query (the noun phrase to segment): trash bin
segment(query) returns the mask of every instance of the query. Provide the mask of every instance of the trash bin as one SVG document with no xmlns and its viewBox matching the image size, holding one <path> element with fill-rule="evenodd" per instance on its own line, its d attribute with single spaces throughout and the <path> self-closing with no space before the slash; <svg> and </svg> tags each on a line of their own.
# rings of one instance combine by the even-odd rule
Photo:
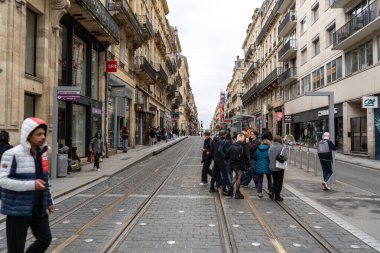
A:
<svg viewBox="0 0 380 253">
<path fill-rule="evenodd" d="M 68 160 L 68 151 L 69 149 L 66 145 L 58 150 L 57 173 L 57 177 L 65 177 L 67 176 Z"/>
</svg>

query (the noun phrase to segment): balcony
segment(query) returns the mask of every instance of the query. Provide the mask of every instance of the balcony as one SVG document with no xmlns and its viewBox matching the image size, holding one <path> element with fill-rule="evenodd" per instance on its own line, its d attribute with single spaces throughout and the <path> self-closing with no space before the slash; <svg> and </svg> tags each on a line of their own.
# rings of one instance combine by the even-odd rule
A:
<svg viewBox="0 0 380 253">
<path fill-rule="evenodd" d="M 278 56 L 278 60 L 284 62 L 288 61 L 291 59 L 295 58 L 297 53 L 296 40 L 297 39 L 289 39 L 283 46 L 279 51 Z"/>
<path fill-rule="evenodd" d="M 182 104 L 183 102 L 183 98 L 180 92 L 177 93 L 177 91 L 175 95 L 177 100 L 178 100 L 179 104 Z"/>
<path fill-rule="evenodd" d="M 156 64 L 155 69 L 156 69 L 156 73 L 157 81 L 161 83 L 162 84 L 166 84 L 164 85 L 168 84 L 168 76 L 161 64 Z"/>
<path fill-rule="evenodd" d="M 167 96 L 168 98 L 172 98 L 175 97 L 176 91 L 176 85 L 172 84 L 171 84 L 167 86 Z"/>
<path fill-rule="evenodd" d="M 259 69 L 259 62 L 252 62 L 252 63 L 243 77 L 243 80 L 241 80 L 245 83 L 247 82 L 254 72 L 254 71 Z"/>
<path fill-rule="evenodd" d="M 278 77 L 281 73 L 282 68 L 275 68 L 262 82 L 258 85 L 257 90 L 258 93 L 266 90 L 272 86 L 270 85 L 277 83 L 278 79 Z"/>
<path fill-rule="evenodd" d="M 232 102 L 234 103 L 237 99 L 237 94 L 234 94 L 232 98 Z"/>
<path fill-rule="evenodd" d="M 175 76 L 175 82 L 180 88 L 182 85 L 182 78 L 180 74 L 178 72 Z"/>
<path fill-rule="evenodd" d="M 68 11 L 73 17 L 95 37 L 102 43 L 107 43 L 114 44 L 119 42 L 120 38 L 119 27 L 103 4 L 98 0 L 79 0 L 75 1 L 71 1 L 71 6 Z"/>
<path fill-rule="evenodd" d="M 126 0 L 118 0 L 120 1 L 108 2 L 108 9 L 119 24 L 126 32 L 129 38 L 132 42 L 135 48 L 141 46 L 144 40 L 143 30 L 137 18 L 129 4 Z"/>
<path fill-rule="evenodd" d="M 273 24 L 275 20 L 279 13 L 278 10 L 279 6 L 283 1 L 284 0 L 279 0 L 276 4 L 274 8 L 272 10 L 270 15 L 266 21 L 259 34 L 256 41 L 256 45 L 258 45 L 261 43 L 265 36 L 268 32 L 270 28 Z"/>
<path fill-rule="evenodd" d="M 246 104 L 252 100 L 254 95 L 256 94 L 257 86 L 256 82 L 254 85 L 252 85 L 250 89 L 242 96 L 242 100 L 243 104 Z"/>
<path fill-rule="evenodd" d="M 134 70 L 137 76 L 141 79 L 146 83 L 150 84 L 154 84 L 156 81 L 156 72 L 151 63 L 143 56 L 136 56 L 134 60 Z"/>
<path fill-rule="evenodd" d="M 137 17 L 139 22 L 143 29 L 144 37 L 145 40 L 148 40 L 154 37 L 154 31 L 153 26 L 147 15 L 138 15 Z"/>
<path fill-rule="evenodd" d="M 155 33 L 155 41 L 161 53 L 164 55 L 166 54 L 166 48 L 165 43 L 161 34 L 159 30 L 156 30 Z"/>
<path fill-rule="evenodd" d="M 284 37 L 290 33 L 295 27 L 297 23 L 297 18 L 296 11 L 292 10 L 287 13 L 282 21 L 279 26 L 278 31 L 278 36 L 283 37 Z"/>
<path fill-rule="evenodd" d="M 294 82 L 297 81 L 297 68 L 293 67 L 287 69 L 278 76 L 278 82 L 280 86 L 284 86 L 286 85 Z"/>
<path fill-rule="evenodd" d="M 333 50 L 345 50 L 361 41 L 380 29 L 380 20 L 379 16 L 380 6 L 380 1 L 375 1 L 361 12 L 355 16 L 344 25 L 335 32 L 333 36 Z"/>
<path fill-rule="evenodd" d="M 295 0 L 279 0 L 278 5 L 278 12 L 279 14 L 283 14 L 286 13 L 290 6 L 294 1 Z"/>
<path fill-rule="evenodd" d="M 166 56 L 165 63 L 168 70 L 169 70 L 170 74 L 174 74 L 176 71 L 176 67 L 174 63 L 173 62 L 170 57 Z"/>
<path fill-rule="evenodd" d="M 333 0 L 333 2 L 330 6 L 330 8 L 341 8 L 348 9 L 355 6 L 359 3 L 363 1 L 361 0 Z"/>
<path fill-rule="evenodd" d="M 246 53 L 245 54 L 245 62 L 249 62 L 251 57 L 252 55 L 253 57 L 253 53 L 256 48 L 256 44 L 254 43 L 255 44 L 251 44 L 248 49 Z"/>
</svg>

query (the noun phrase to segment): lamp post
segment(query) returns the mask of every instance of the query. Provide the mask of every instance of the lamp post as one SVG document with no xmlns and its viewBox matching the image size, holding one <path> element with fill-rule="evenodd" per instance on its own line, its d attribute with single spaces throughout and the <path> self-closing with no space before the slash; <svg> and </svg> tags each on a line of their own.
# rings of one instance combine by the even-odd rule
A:
<svg viewBox="0 0 380 253">
<path fill-rule="evenodd" d="M 335 145 L 335 123 L 334 116 L 335 112 L 334 105 L 334 92 L 330 92 L 326 91 L 327 92 L 305 92 L 305 95 L 308 96 L 326 96 L 328 97 L 329 117 L 329 130 L 331 139 L 334 143 Z M 336 178 L 335 169 L 335 154 L 336 153 L 332 152 L 332 169 L 333 173 L 332 178 L 332 182 L 335 182 Z"/>
</svg>

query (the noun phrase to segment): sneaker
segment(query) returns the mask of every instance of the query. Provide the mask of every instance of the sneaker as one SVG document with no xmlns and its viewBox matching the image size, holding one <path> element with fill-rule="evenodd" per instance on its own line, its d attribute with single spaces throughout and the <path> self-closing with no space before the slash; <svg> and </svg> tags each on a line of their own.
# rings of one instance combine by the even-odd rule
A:
<svg viewBox="0 0 380 253">
<path fill-rule="evenodd" d="M 97 171 L 100 172 L 102 170 L 99 168 L 97 168 Z"/>
<path fill-rule="evenodd" d="M 209 192 L 212 193 L 216 192 L 218 191 L 214 188 L 210 188 Z"/>
<path fill-rule="evenodd" d="M 283 200 L 283 198 L 281 197 L 276 197 L 275 200 L 276 201 L 282 202 Z"/>
<path fill-rule="evenodd" d="M 244 194 L 243 196 L 240 192 L 236 192 L 235 195 L 235 199 L 244 199 Z"/>
<path fill-rule="evenodd" d="M 324 181 L 322 182 L 323 190 L 325 191 L 329 190 L 329 188 L 326 182 Z"/>
<path fill-rule="evenodd" d="M 241 184 L 240 186 L 244 188 L 248 188 L 248 185 Z"/>
<path fill-rule="evenodd" d="M 201 186 L 205 186 L 209 184 L 207 183 L 202 182 L 198 184 Z"/>
<path fill-rule="evenodd" d="M 262 199 L 263 198 L 263 194 L 261 193 L 259 193 L 258 196 L 259 199 Z"/>
<path fill-rule="evenodd" d="M 270 192 L 268 194 L 270 199 L 274 199 L 274 193 Z"/>
</svg>

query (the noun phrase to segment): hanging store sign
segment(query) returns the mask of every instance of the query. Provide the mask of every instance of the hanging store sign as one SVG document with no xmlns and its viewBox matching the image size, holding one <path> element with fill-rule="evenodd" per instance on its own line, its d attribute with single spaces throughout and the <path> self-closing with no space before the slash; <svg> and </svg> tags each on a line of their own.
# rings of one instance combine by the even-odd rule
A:
<svg viewBox="0 0 380 253">
<path fill-rule="evenodd" d="M 113 60 L 108 60 L 106 63 L 106 72 L 117 72 L 117 61 Z"/>
<path fill-rule="evenodd" d="M 57 93 L 57 99 L 61 101 L 78 101 L 80 98 L 80 90 L 58 90 Z"/>
<path fill-rule="evenodd" d="M 318 111 L 318 117 L 327 116 L 329 115 L 329 110 L 327 109 L 328 110 L 324 110 Z M 334 114 L 337 114 L 338 113 L 338 109 L 336 108 L 334 108 Z"/>
<path fill-rule="evenodd" d="M 291 115 L 285 115 L 284 118 L 284 122 L 287 123 L 292 123 L 293 121 L 293 116 Z"/>
<path fill-rule="evenodd" d="M 277 121 L 281 121 L 283 117 L 283 112 L 276 112 L 276 117 Z"/>
<path fill-rule="evenodd" d="M 362 108 L 378 108 L 378 97 L 372 96 L 368 97 L 370 96 L 363 96 L 362 99 Z"/>
</svg>

